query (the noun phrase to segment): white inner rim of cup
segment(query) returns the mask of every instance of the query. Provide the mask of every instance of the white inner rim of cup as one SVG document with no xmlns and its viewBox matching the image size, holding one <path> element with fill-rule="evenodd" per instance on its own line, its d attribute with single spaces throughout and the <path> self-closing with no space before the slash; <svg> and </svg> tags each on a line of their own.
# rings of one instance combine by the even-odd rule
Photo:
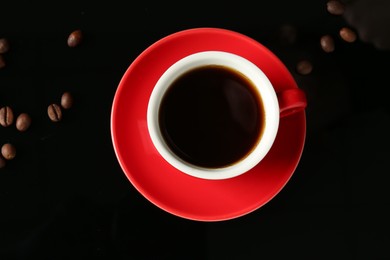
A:
<svg viewBox="0 0 390 260">
<path fill-rule="evenodd" d="M 181 59 L 169 67 L 158 80 L 151 94 L 148 105 L 147 112 L 147 124 L 149 133 L 154 146 L 163 158 L 174 167 L 183 172 L 192 176 L 212 180 L 224 179 L 234 177 L 242 174 L 248 171 L 258 164 L 266 155 L 272 146 L 278 130 L 280 113 L 278 101 L 273 86 L 265 74 L 254 64 L 248 60 L 235 54 L 221 51 L 204 51 L 187 56 Z M 191 69 L 207 65 L 220 65 L 232 68 L 240 72 L 250 80 L 256 88 L 263 102 L 265 114 L 265 124 L 262 136 L 259 141 L 250 154 L 233 165 L 221 168 L 205 168 L 193 165 L 183 160 L 171 151 L 164 139 L 160 131 L 159 122 L 159 107 L 166 91 L 176 78 Z"/>
</svg>

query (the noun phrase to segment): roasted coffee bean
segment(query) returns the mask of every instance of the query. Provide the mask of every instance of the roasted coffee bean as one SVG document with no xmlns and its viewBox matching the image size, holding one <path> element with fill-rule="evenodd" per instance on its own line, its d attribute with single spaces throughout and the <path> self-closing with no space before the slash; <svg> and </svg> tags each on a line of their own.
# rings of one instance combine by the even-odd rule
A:
<svg viewBox="0 0 390 260">
<path fill-rule="evenodd" d="M 52 103 L 54 104 L 49 105 L 47 111 L 49 117 L 51 121 L 56 122 L 61 121 L 62 119 L 62 112 L 61 108 L 58 104 Z"/>
<path fill-rule="evenodd" d="M 70 92 L 64 92 L 61 97 L 61 105 L 64 109 L 68 109 L 72 107 L 73 105 L 73 97 Z"/>
<path fill-rule="evenodd" d="M 327 3 L 327 10 L 330 14 L 337 15 L 342 15 L 345 11 L 345 4 L 338 0 L 329 0 Z"/>
<path fill-rule="evenodd" d="M 14 119 L 14 115 L 12 110 L 9 106 L 5 106 L 0 109 L 0 123 L 3 127 L 7 127 L 9 126 L 13 123 Z"/>
<path fill-rule="evenodd" d="M 339 34 L 342 39 L 347 42 L 351 43 L 357 40 L 357 35 L 352 29 L 347 27 L 344 27 L 340 29 Z"/>
<path fill-rule="evenodd" d="M 5 167 L 6 165 L 6 159 L 2 157 L 4 156 L 0 155 L 0 169 Z"/>
<path fill-rule="evenodd" d="M 296 70 L 299 74 L 303 75 L 307 75 L 311 73 L 313 68 L 312 63 L 310 61 L 306 60 L 302 60 L 297 63 Z"/>
<path fill-rule="evenodd" d="M 334 51 L 335 47 L 334 40 L 332 36 L 330 35 L 325 35 L 321 37 L 320 42 L 321 47 L 325 52 L 329 53 Z"/>
<path fill-rule="evenodd" d="M 30 115 L 26 113 L 20 113 L 16 120 L 16 126 L 17 130 L 21 131 L 22 132 L 26 131 L 30 126 L 32 121 Z"/>
<path fill-rule="evenodd" d="M 4 68 L 6 64 L 5 60 L 1 54 L 0 55 L 0 69 Z"/>
<path fill-rule="evenodd" d="M 10 47 L 9 42 L 6 38 L 1 38 L 0 41 L 0 54 L 2 54 L 8 52 Z"/>
<path fill-rule="evenodd" d="M 6 143 L 2 145 L 1 149 L 1 153 L 3 157 L 7 160 L 12 160 L 16 155 L 16 148 L 13 144 L 9 143 Z"/>
<path fill-rule="evenodd" d="M 83 37 L 83 34 L 81 30 L 79 29 L 74 31 L 68 36 L 67 43 L 69 47 L 74 47 L 78 46 L 81 42 Z"/>
</svg>

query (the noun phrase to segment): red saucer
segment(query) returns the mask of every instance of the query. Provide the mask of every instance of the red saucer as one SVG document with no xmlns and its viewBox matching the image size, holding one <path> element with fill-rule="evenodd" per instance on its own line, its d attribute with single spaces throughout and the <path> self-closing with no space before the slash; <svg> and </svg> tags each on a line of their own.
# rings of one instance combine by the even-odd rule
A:
<svg viewBox="0 0 390 260">
<path fill-rule="evenodd" d="M 292 88 L 297 88 L 297 84 L 288 70 L 277 57 L 261 44 L 245 35 L 230 30 L 215 28 L 196 28 L 178 32 L 163 38 L 150 46 L 137 57 L 129 67 L 120 82 L 113 101 L 111 116 L 111 132 L 114 149 L 119 163 L 128 179 L 140 193 L 152 203 L 163 210 L 180 217 L 193 220 L 204 221 L 221 221 L 239 217 L 258 209 L 272 199 L 286 185 L 298 165 L 304 146 L 306 131 L 305 111 L 281 119 L 279 131 L 270 152 L 261 163 L 248 172 L 238 177 L 224 180 L 205 180 L 192 177 L 181 172 L 170 166 L 158 153 L 154 147 L 148 133 L 146 121 L 146 114 L 149 97 L 155 84 L 164 71 L 172 64 L 185 56 L 199 51 L 216 50 L 226 51 L 241 55 L 253 62 L 263 70 L 277 90 Z"/>
</svg>

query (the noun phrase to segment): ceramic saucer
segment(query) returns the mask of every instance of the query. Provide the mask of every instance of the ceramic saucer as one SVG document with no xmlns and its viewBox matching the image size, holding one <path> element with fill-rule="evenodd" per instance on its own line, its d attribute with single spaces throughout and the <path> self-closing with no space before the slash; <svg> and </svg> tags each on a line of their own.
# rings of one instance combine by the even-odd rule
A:
<svg viewBox="0 0 390 260">
<path fill-rule="evenodd" d="M 202 221 L 219 221 L 232 219 L 242 216 L 260 208 L 276 196 L 291 178 L 300 160 L 304 145 L 306 132 L 305 110 L 281 119 L 280 126 L 274 145 L 263 161 L 250 171 L 238 177 L 222 180 L 205 180 L 187 175 L 170 166 L 158 153 L 150 139 L 146 122 L 146 116 L 148 101 L 154 85 L 165 70 L 172 64 L 185 56 L 199 51 L 216 50 L 226 51 L 241 55 L 253 62 L 263 70 L 273 84 L 277 91 L 292 88 L 298 87 L 291 74 L 281 61 L 267 48 L 253 39 L 240 33 L 221 28 L 195 28 L 177 32 L 160 39 L 145 50 L 132 62 L 121 79 L 114 97 L 111 114 L 111 135 L 114 149 L 119 163 L 124 173 L 133 186 L 147 199 L 158 207 L 176 216 L 188 219 Z"/>
</svg>

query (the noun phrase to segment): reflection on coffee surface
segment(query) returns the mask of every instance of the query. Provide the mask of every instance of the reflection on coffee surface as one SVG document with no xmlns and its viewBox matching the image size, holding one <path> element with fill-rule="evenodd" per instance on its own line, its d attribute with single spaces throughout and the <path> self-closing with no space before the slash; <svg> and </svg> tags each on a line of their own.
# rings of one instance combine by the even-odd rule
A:
<svg viewBox="0 0 390 260">
<path fill-rule="evenodd" d="M 235 70 L 222 66 L 211 65 L 195 68 L 185 73 L 172 83 L 162 100 L 159 112 L 159 123 L 162 135 L 169 148 L 179 157 L 185 161 L 198 166 L 212 168 L 228 166 L 239 161 L 249 154 L 260 139 L 264 128 L 264 107 L 259 94 L 249 79 Z"/>
</svg>

